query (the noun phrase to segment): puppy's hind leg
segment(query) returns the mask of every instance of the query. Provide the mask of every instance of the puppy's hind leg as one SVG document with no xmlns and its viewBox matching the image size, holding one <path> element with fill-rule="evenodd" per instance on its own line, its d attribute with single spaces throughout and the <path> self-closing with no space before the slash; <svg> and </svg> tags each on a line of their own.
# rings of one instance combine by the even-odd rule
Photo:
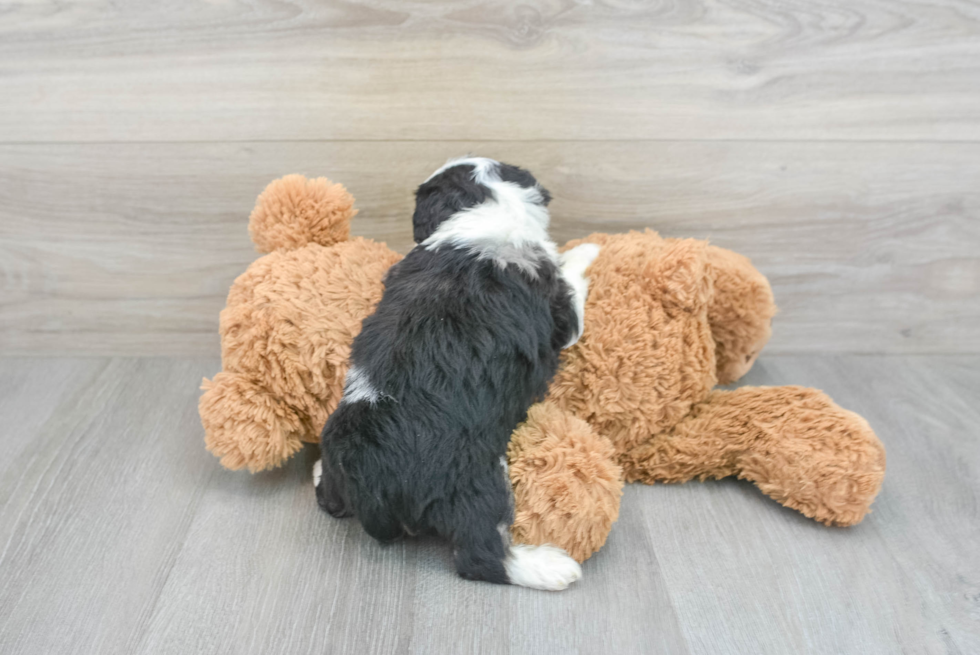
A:
<svg viewBox="0 0 980 655">
<path fill-rule="evenodd" d="M 467 502 L 457 498 L 454 530 L 452 535 L 457 571 L 465 579 L 480 580 L 501 584 L 511 584 L 545 590 L 562 590 L 581 577 L 581 569 L 578 563 L 559 548 L 552 546 L 510 545 L 509 528 L 513 518 L 510 506 L 510 490 L 505 484 L 505 478 L 498 475 L 493 496 L 486 495 L 486 486 L 480 485 L 484 492 Z"/>
<path fill-rule="evenodd" d="M 509 584 L 509 580 L 504 565 L 506 555 L 505 538 L 498 529 L 497 522 L 493 516 L 470 514 L 462 520 L 462 524 L 455 527 L 452 537 L 455 563 L 459 576 L 469 580 L 479 580 L 499 584 Z"/>
<path fill-rule="evenodd" d="M 510 547 L 505 565 L 509 583 L 541 590 L 556 591 L 562 590 L 582 577 L 581 566 L 562 549 L 548 544 L 538 546 L 530 545 L 515 545 Z"/>
<path fill-rule="evenodd" d="M 314 464 L 312 473 L 313 477 L 313 483 L 314 487 L 318 487 L 320 485 L 320 481 L 322 477 L 322 460 L 317 460 Z"/>
<path fill-rule="evenodd" d="M 404 536 L 405 532 L 403 525 L 397 520 L 387 511 L 382 508 L 374 510 L 366 511 L 362 513 L 359 512 L 358 517 L 365 531 L 372 537 L 382 544 L 388 544 Z"/>
<path fill-rule="evenodd" d="M 340 518 L 348 517 L 352 515 L 344 476 L 342 471 L 331 465 L 328 455 L 324 452 L 321 459 L 314 464 L 313 477 L 316 493 L 317 501 L 320 507 L 335 517 Z"/>
</svg>

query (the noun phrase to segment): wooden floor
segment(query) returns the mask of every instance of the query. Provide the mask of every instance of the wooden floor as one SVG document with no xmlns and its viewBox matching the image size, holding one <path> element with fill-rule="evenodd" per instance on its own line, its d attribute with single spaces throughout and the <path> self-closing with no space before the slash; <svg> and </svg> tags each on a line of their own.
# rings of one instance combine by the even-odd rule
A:
<svg viewBox="0 0 980 655">
<path fill-rule="evenodd" d="M 352 520 L 335 520 L 317 509 L 309 476 L 316 454 L 311 446 L 282 471 L 256 476 L 226 471 L 202 451 L 195 382 L 218 367 L 217 359 L 133 358 L 0 359 L 0 425 L 4 425 L 0 526 L 0 653 L 290 654 L 330 653 L 975 653 L 980 652 L 980 426 L 980 356 L 765 356 L 748 377 L 751 384 L 801 383 L 822 388 L 868 418 L 888 448 L 889 474 L 871 515 L 853 529 L 827 529 L 765 498 L 751 484 L 734 481 L 627 487 L 621 516 L 606 546 L 584 566 L 584 579 L 558 594 L 462 581 L 454 575 L 449 547 L 437 541 L 409 541 L 381 548 Z"/>
<path fill-rule="evenodd" d="M 207 0 L 77 0 L 0 3 L 0 653 L 284 653 L 980 653 L 980 5 L 974 0 L 526 0 Z M 627 488 L 619 524 L 574 588 L 558 595 L 463 582 L 453 576 L 448 548 L 435 541 L 412 541 L 381 549 L 354 523 L 333 520 L 317 511 L 308 479 L 315 453 L 307 450 L 282 471 L 255 476 L 225 471 L 204 449 L 196 407 L 200 379 L 220 370 L 217 319 L 232 281 L 256 256 L 245 227 L 255 197 L 270 180 L 293 171 L 343 181 L 359 200 L 353 231 L 408 250 L 413 189 L 446 159 L 470 151 L 529 167 L 552 192 L 552 232 L 558 242 L 599 231 L 653 228 L 669 236 L 704 238 L 747 255 L 772 282 L 779 308 L 772 341 L 747 383 L 815 385 L 870 420 L 888 449 L 888 474 L 872 515 L 852 530 L 827 529 L 779 506 L 740 481 Z"/>
</svg>

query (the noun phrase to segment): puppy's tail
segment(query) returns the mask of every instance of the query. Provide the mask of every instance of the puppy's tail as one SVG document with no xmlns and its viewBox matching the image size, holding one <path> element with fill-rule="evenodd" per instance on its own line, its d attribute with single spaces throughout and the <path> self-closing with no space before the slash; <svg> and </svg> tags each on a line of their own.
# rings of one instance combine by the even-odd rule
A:
<svg viewBox="0 0 980 655">
<path fill-rule="evenodd" d="M 512 584 L 542 590 L 557 591 L 562 590 L 582 577 L 581 566 L 562 549 L 551 545 L 510 545 L 504 564 L 508 580 Z"/>
</svg>

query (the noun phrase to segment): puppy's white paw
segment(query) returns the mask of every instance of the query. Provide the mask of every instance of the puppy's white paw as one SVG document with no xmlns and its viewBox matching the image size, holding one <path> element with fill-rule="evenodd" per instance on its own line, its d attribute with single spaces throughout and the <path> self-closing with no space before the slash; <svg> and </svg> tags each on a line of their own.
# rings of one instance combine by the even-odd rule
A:
<svg viewBox="0 0 980 655">
<path fill-rule="evenodd" d="M 313 483 L 314 487 L 318 487 L 322 476 L 322 460 L 317 460 L 313 467 Z"/>
<path fill-rule="evenodd" d="M 508 556 L 504 562 L 506 571 L 511 584 L 542 590 L 557 591 L 562 590 L 582 577 L 581 566 L 562 549 L 551 545 L 532 546 L 528 545 L 515 545 L 510 547 Z"/>
<path fill-rule="evenodd" d="M 583 243 L 569 250 L 562 254 L 562 268 L 571 274 L 584 275 L 585 270 L 591 265 L 598 255 L 601 248 L 598 244 L 588 243 Z"/>
</svg>

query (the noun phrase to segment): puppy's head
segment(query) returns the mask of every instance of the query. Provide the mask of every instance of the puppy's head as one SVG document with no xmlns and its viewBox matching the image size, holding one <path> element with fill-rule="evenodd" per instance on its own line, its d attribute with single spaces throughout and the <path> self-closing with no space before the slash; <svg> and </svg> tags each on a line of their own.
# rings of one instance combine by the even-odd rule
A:
<svg viewBox="0 0 980 655">
<path fill-rule="evenodd" d="M 460 212 L 474 208 L 489 202 L 498 203 L 507 211 L 544 223 L 543 227 L 547 227 L 547 211 L 543 209 L 551 200 L 550 194 L 537 181 L 531 173 L 518 167 L 486 158 L 467 157 L 452 160 L 434 172 L 416 191 L 416 209 L 413 217 L 414 239 L 416 243 L 421 243 L 431 236 L 442 223 Z"/>
</svg>

